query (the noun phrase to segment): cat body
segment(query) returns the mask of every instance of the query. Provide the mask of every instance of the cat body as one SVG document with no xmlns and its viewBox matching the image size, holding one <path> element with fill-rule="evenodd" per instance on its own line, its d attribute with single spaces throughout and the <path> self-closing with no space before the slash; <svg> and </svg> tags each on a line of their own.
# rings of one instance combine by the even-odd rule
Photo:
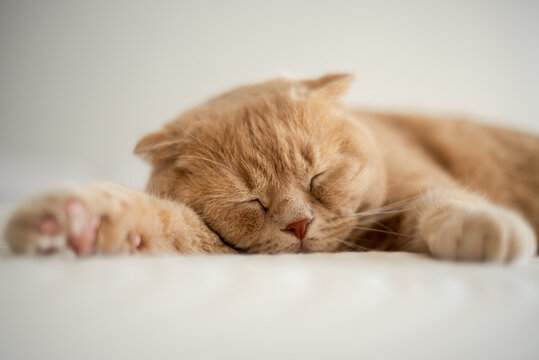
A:
<svg viewBox="0 0 539 360">
<path fill-rule="evenodd" d="M 153 168 L 145 193 L 110 184 L 93 185 L 44 194 L 23 204 L 14 214 L 6 229 L 6 236 L 13 250 L 20 253 L 48 253 L 69 250 L 79 254 L 137 252 L 226 253 L 268 253 L 329 252 L 372 249 L 422 252 L 444 259 L 506 262 L 527 259 L 537 252 L 536 235 L 539 230 L 539 137 L 510 130 L 458 120 L 349 110 L 337 101 L 352 81 L 351 75 L 331 74 L 317 79 L 299 81 L 279 79 L 235 89 L 192 109 L 140 141 L 134 152 L 150 162 Z"/>
<path fill-rule="evenodd" d="M 519 212 L 534 228 L 535 233 L 539 233 L 539 137 L 503 128 L 467 121 L 463 119 L 396 114 L 371 113 L 359 111 L 355 113 L 358 120 L 365 123 L 375 136 L 377 143 L 382 150 L 387 173 L 388 203 L 401 201 L 422 193 L 425 199 L 434 196 L 454 196 L 467 199 L 476 205 L 497 204 Z M 405 241 L 391 242 L 391 248 L 406 249 L 410 244 L 406 239 L 400 239 Z M 413 227 L 401 230 L 414 231 Z"/>
</svg>

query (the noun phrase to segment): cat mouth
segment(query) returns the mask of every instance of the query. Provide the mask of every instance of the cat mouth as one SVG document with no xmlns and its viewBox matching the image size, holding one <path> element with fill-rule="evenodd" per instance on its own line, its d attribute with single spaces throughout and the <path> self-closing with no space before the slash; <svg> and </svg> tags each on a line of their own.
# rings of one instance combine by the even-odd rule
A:
<svg viewBox="0 0 539 360">
<path fill-rule="evenodd" d="M 312 241 L 314 239 L 312 238 L 305 238 L 299 241 L 299 247 L 296 253 L 312 253 L 312 250 L 308 248 L 307 243 L 308 241 Z"/>
</svg>

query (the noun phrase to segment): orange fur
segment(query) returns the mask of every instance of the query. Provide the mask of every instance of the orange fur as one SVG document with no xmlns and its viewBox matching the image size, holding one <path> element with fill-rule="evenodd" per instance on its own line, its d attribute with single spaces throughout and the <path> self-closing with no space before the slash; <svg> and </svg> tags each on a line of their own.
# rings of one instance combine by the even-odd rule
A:
<svg viewBox="0 0 539 360">
<path fill-rule="evenodd" d="M 331 74 L 317 79 L 300 81 L 278 79 L 233 90 L 192 109 L 140 141 L 134 151 L 149 161 L 153 168 L 147 188 L 148 195 L 120 188 L 115 188 L 138 205 L 122 216 L 142 220 L 135 232 L 143 234 L 143 246 L 133 251 L 156 249 L 168 251 L 217 253 L 235 251 L 252 253 L 327 252 L 367 248 L 405 250 L 430 253 L 441 258 L 471 260 L 511 261 L 530 257 L 536 250 L 536 234 L 539 230 L 539 139 L 535 136 L 466 121 L 349 110 L 337 101 L 353 79 L 347 74 Z M 310 218 L 303 240 L 286 230 L 289 223 L 305 217 Z M 24 248 L 20 226 L 10 225 L 7 233 L 14 249 Z M 121 247 L 109 248 L 97 242 L 97 252 L 119 252 Z M 15 215 L 12 224 L 21 222 L 29 210 L 22 210 Z M 83 195 L 84 203 L 91 211 L 95 196 Z M 98 216 L 108 215 L 105 204 Z M 123 222 L 117 218 L 112 227 Z M 70 192 L 64 198 L 78 196 Z"/>
</svg>

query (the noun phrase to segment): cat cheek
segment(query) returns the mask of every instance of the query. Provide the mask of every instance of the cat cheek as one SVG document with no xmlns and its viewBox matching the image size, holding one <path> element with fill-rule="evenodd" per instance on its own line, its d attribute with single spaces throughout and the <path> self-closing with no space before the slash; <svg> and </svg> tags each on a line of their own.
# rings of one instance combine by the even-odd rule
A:
<svg viewBox="0 0 539 360">
<path fill-rule="evenodd" d="M 256 233 L 260 230 L 263 222 L 260 214 L 256 213 L 263 213 L 259 208 L 257 211 L 243 212 L 239 214 L 236 219 L 240 220 L 239 227 L 243 233 L 247 234 L 251 234 Z"/>
</svg>

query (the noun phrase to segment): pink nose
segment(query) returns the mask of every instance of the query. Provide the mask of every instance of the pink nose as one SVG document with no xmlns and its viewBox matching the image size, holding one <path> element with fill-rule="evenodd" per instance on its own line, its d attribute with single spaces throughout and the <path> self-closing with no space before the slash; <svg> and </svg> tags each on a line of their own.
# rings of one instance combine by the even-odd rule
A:
<svg viewBox="0 0 539 360">
<path fill-rule="evenodd" d="M 297 238 L 301 240 L 304 238 L 306 232 L 307 224 L 313 219 L 311 218 L 306 218 L 293 222 L 289 224 L 285 227 L 285 230 L 294 233 L 294 234 Z"/>
</svg>

